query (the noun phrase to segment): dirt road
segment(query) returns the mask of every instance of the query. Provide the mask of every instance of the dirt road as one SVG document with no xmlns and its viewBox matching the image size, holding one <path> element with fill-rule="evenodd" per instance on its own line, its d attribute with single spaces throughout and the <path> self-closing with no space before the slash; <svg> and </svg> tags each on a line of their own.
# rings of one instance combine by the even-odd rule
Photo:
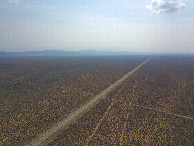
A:
<svg viewBox="0 0 194 146">
<path fill-rule="evenodd" d="M 121 84 L 125 80 L 129 77 L 136 71 L 141 67 L 152 58 L 149 58 L 141 64 L 131 71 L 127 73 L 127 74 L 110 86 L 102 92 L 94 97 L 94 98 L 89 101 L 74 112 L 69 115 L 60 123 L 55 126 L 47 132 L 42 136 L 36 139 L 38 140 L 34 142 L 32 142 L 32 146 L 40 145 L 42 143 L 52 135 L 58 131 L 60 129 L 67 126 L 72 122 L 78 118 L 83 114 L 89 110 L 98 103 L 101 99 L 105 98 L 107 94 Z"/>
</svg>

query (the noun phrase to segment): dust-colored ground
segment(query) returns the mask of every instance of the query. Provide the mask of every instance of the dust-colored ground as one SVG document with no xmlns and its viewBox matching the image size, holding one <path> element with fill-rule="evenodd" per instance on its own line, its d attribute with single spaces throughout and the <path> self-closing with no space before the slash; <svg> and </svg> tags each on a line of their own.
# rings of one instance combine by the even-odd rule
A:
<svg viewBox="0 0 194 146">
<path fill-rule="evenodd" d="M 124 76 L 113 84 L 109 86 L 109 87 L 99 94 L 97 95 L 93 98 L 87 102 L 75 111 L 70 114 L 64 119 L 60 122 L 58 123 L 49 130 L 47 131 L 37 138 L 37 140 L 33 141 L 32 140 L 32 145 L 37 146 L 35 145 L 40 145 L 42 143 L 46 140 L 48 139 L 55 133 L 59 130 L 64 127 L 66 127 L 73 122 L 82 115 L 86 112 L 91 108 L 95 106 L 98 102 L 104 98 L 106 98 L 106 95 L 113 90 L 118 86 L 124 81 L 131 76 L 140 68 L 150 60 L 152 58 L 150 58 L 146 60 L 141 64 L 131 71 L 129 72 Z M 109 110 L 111 107 L 111 106 L 107 109 Z M 90 136 L 93 137 L 93 136 L 95 133 Z M 98 125 L 96 129 L 97 131 L 98 127 Z M 89 140 L 87 141 L 90 141 L 90 137 Z M 114 103 L 110 104 L 113 105 L 113 104 Z M 108 112 L 109 111 L 105 112 L 108 113 Z M 104 118 L 106 117 L 104 116 L 103 116 Z M 103 121 L 103 120 L 104 119 L 100 120 Z M 100 125 L 100 124 L 101 123 L 97 124 Z"/>
<path fill-rule="evenodd" d="M 127 79 L 124 83 L 109 94 L 106 99 L 103 100 L 99 103 L 81 118 L 67 128 L 62 130 L 55 135 L 51 139 L 47 141 L 47 145 L 90 145 L 94 144 L 99 145 L 151 145 L 155 144 L 162 145 L 193 145 L 193 104 L 194 90 L 193 86 L 194 80 L 194 65 L 193 67 L 194 59 L 192 58 L 184 58 L 178 57 L 174 58 L 162 57 L 160 58 L 154 58 L 134 74 L 132 78 Z"/>
<path fill-rule="evenodd" d="M 1 109 L 0 118 L 1 128 L 0 137 L 0 145 L 18 145 L 27 144 L 40 135 L 45 131 L 63 119 L 82 105 L 105 89 L 119 79 L 128 72 L 147 59 L 147 57 L 140 57 L 124 56 L 120 57 L 111 56 L 97 57 L 75 57 L 53 58 L 20 58 L 0 60 L 0 111 Z"/>
</svg>

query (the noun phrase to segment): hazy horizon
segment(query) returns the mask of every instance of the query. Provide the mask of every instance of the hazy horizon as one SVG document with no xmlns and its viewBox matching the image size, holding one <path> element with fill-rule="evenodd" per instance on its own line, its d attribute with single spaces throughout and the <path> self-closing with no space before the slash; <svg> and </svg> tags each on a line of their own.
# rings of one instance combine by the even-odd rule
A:
<svg viewBox="0 0 194 146">
<path fill-rule="evenodd" d="M 44 0 L 40 1 L 36 0 L 32 1 L 16 0 L 2 0 L 0 3 L 0 51 L 15 52 L 53 50 L 65 50 L 69 51 L 90 50 L 98 50 L 136 52 L 169 53 L 194 53 L 194 43 L 193 39 L 194 33 L 194 0 L 147 0 L 131 1 L 125 0 L 121 1 L 117 0 L 101 0 L 97 1 L 85 0 L 56 1 L 52 0 L 48 1 Z"/>
</svg>

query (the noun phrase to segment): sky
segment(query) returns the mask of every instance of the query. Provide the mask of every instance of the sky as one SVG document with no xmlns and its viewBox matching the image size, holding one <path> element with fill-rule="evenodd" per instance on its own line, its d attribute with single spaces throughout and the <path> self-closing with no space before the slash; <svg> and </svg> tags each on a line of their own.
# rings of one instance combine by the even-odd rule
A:
<svg viewBox="0 0 194 146">
<path fill-rule="evenodd" d="M 0 51 L 18 51 L 43 50 L 111 50 L 116 51 L 143 52 L 182 53 L 194 53 L 194 0 L 0 0 Z"/>
</svg>

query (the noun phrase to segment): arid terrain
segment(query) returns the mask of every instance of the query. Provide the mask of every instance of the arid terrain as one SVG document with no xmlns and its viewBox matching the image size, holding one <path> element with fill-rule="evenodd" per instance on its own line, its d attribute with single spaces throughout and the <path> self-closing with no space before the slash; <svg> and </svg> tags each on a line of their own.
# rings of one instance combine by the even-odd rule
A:
<svg viewBox="0 0 194 146">
<path fill-rule="evenodd" d="M 193 109 L 194 85 L 194 57 L 181 56 L 177 57 L 173 56 L 161 57 L 155 57 L 150 60 L 135 72 L 120 85 L 112 91 L 96 105 L 73 122 L 67 127 L 62 128 L 42 144 L 51 145 L 90 145 L 94 144 L 101 145 L 150 145 L 154 144 L 163 145 L 193 145 L 193 122 L 194 118 Z M 1 113 L 1 145 L 9 145 L 28 144 L 34 139 L 40 136 L 45 131 L 80 107 L 96 95 L 100 93 L 150 57 L 144 56 L 135 57 L 129 56 L 113 57 L 77 57 L 55 58 L 42 58 L 6 60 L 0 60 L 0 81 Z"/>
<path fill-rule="evenodd" d="M 190 58 L 154 58 L 146 64 L 132 77 L 128 79 L 119 87 L 108 95 L 106 99 L 102 100 L 97 106 L 92 109 L 76 122 L 58 133 L 47 142 L 48 145 L 64 145 L 62 144 L 71 145 L 90 145 L 94 144 L 103 145 L 150 145 L 154 144 L 163 145 L 193 145 L 193 99 L 194 95 L 193 80 L 194 74 L 193 72 L 194 68 L 193 63 L 194 59 Z"/>
<path fill-rule="evenodd" d="M 7 145 L 8 144 L 17 144 L 28 143 L 33 139 L 40 135 L 43 132 L 48 129 L 54 124 L 68 115 L 94 96 L 99 93 L 141 63 L 148 57 L 68 57 L 64 58 L 44 58 L 0 60 L 0 82 L 1 112 L 1 144 Z"/>
</svg>

